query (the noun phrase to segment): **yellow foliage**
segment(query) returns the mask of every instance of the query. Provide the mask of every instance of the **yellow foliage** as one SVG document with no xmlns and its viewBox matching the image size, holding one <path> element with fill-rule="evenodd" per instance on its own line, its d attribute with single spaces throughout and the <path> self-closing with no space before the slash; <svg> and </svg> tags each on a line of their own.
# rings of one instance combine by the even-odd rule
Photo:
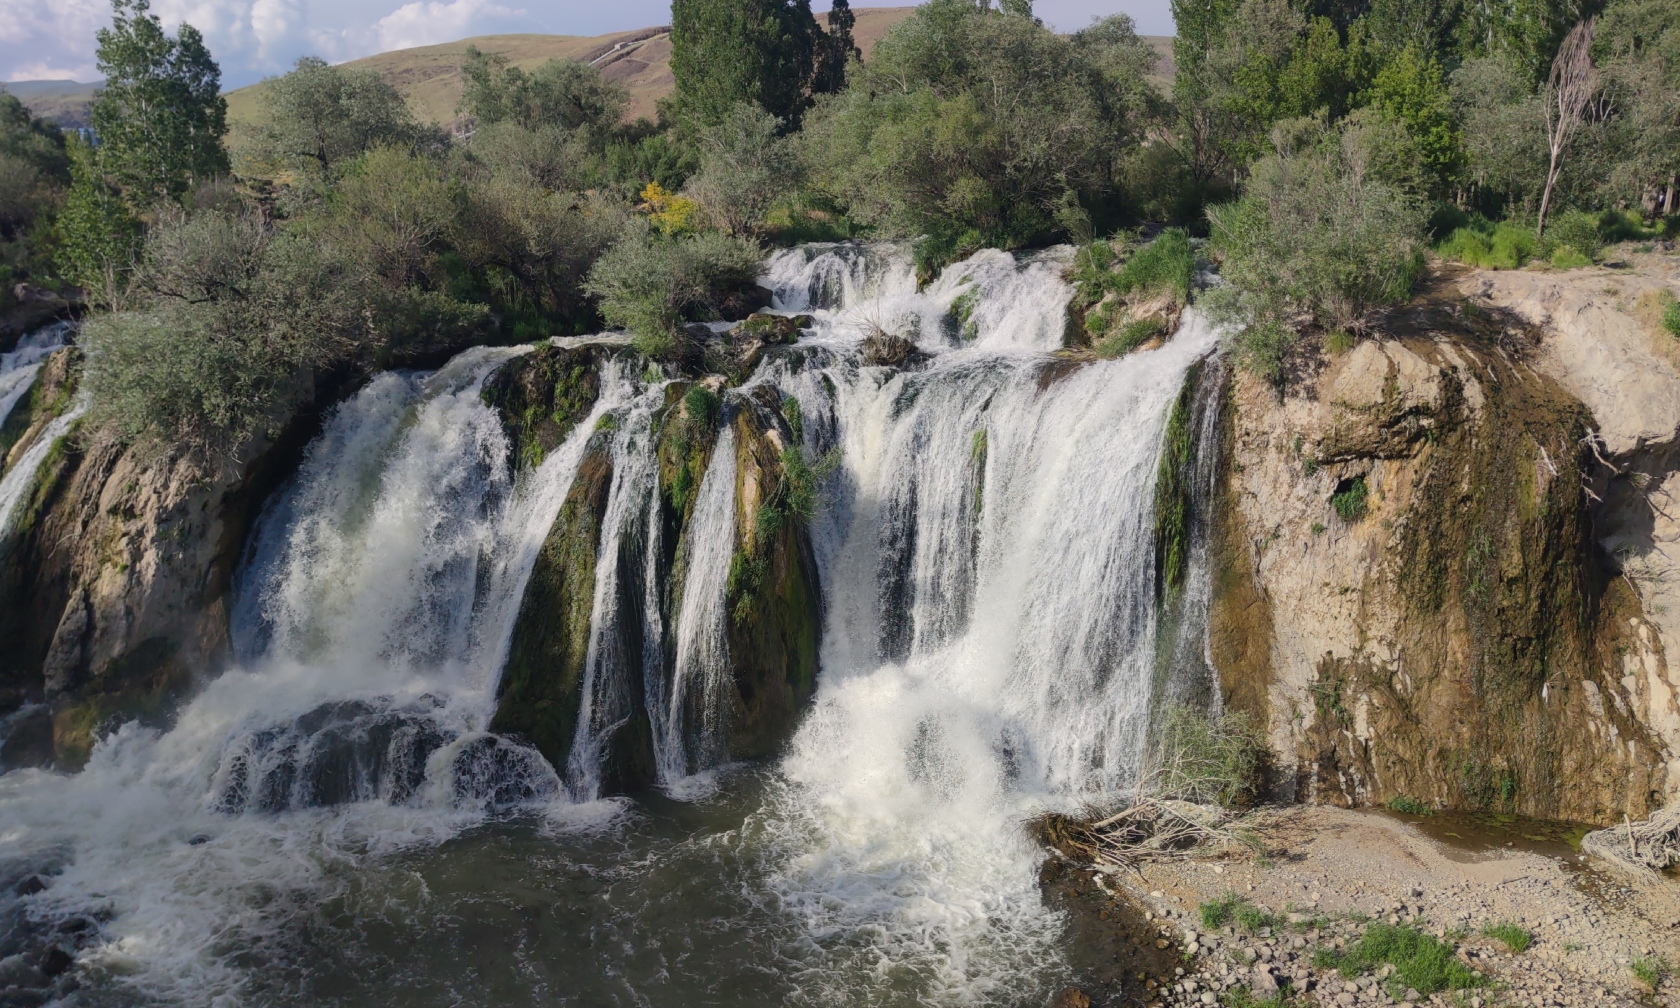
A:
<svg viewBox="0 0 1680 1008">
<path fill-rule="evenodd" d="M 650 222 L 664 234 L 671 235 L 692 232 L 695 228 L 695 221 L 698 211 L 698 205 L 694 200 L 669 191 L 656 181 L 648 184 L 640 194 L 643 201 L 636 209 L 648 214 Z"/>
</svg>

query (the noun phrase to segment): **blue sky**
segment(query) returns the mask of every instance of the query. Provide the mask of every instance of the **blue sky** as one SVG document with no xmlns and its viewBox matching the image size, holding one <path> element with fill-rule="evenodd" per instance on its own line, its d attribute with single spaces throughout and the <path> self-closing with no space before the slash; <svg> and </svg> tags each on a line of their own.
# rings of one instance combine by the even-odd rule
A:
<svg viewBox="0 0 1680 1008">
<path fill-rule="evenodd" d="M 286 69 L 298 56 L 312 54 L 337 62 L 385 51 L 491 33 L 520 32 L 595 35 L 668 22 L 670 0 L 292 0 L 153 0 L 153 10 L 170 26 L 185 20 L 202 30 L 222 67 L 226 87 L 238 87 Z M 93 33 L 109 20 L 109 0 L 0 0 L 0 80 L 95 79 Z M 1171 34 L 1167 0 L 1037 0 L 1036 13 L 1061 31 L 1081 27 L 1095 17 L 1124 11 L 1133 17 L 1144 34 Z M 816 9 L 827 10 L 827 0 L 815 0 Z M 886 6 L 890 3 L 859 3 L 863 6 Z"/>
</svg>

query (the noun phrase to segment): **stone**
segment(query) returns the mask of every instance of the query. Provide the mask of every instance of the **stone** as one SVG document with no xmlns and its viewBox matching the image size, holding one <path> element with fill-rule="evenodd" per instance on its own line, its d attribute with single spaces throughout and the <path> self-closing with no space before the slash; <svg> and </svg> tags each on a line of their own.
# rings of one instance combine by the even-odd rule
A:
<svg viewBox="0 0 1680 1008">
<path fill-rule="evenodd" d="M 908 360 L 915 351 L 915 343 L 903 336 L 889 333 L 883 330 L 875 329 L 864 340 L 860 349 L 865 363 L 873 365 L 897 366 Z"/>
<path fill-rule="evenodd" d="M 1051 1008 L 1091 1008 L 1092 1003 L 1090 997 L 1078 988 L 1068 987 L 1059 992 L 1051 1003 Z"/>
</svg>

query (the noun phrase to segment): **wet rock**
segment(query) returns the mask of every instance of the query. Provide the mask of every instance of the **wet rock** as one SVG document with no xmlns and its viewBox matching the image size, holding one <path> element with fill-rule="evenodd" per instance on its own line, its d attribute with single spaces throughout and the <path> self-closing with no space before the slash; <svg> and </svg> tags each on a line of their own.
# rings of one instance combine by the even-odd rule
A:
<svg viewBox="0 0 1680 1008">
<path fill-rule="evenodd" d="M 726 337 L 728 359 L 726 368 L 738 384 L 751 374 L 767 349 L 771 347 L 796 343 L 801 329 L 810 327 L 814 321 L 810 315 L 786 316 L 762 313 L 755 313 L 732 329 Z"/>
<path fill-rule="evenodd" d="M 915 344 L 908 338 L 879 329 L 875 329 L 863 340 L 861 351 L 865 363 L 873 365 L 897 366 L 902 364 L 912 356 L 916 349 Z"/>
<path fill-rule="evenodd" d="M 48 884 L 38 875 L 30 875 L 18 883 L 14 889 L 14 893 L 21 898 L 47 890 Z"/>
<path fill-rule="evenodd" d="M 1059 992 L 1051 1002 L 1051 1008 L 1091 1008 L 1092 1002 L 1090 997 L 1080 989 L 1069 987 Z"/>
<path fill-rule="evenodd" d="M 534 468 L 568 436 L 577 423 L 589 414 L 599 394 L 601 364 L 614 355 L 628 353 L 623 347 L 606 344 L 588 344 L 574 347 L 547 345 L 507 362 L 485 381 L 481 395 L 484 401 L 498 410 L 511 443 L 513 461 L 519 469 Z"/>
<path fill-rule="evenodd" d="M 74 303 L 59 293 L 27 283 L 18 283 L 0 295 L 0 351 L 10 350 L 19 338 L 56 320 L 71 318 L 78 308 L 78 303 Z"/>
<path fill-rule="evenodd" d="M 41 953 L 38 963 L 38 967 L 42 974 L 49 978 L 58 976 L 69 970 L 74 963 L 74 956 L 68 950 L 56 945 L 50 945 Z"/>
</svg>

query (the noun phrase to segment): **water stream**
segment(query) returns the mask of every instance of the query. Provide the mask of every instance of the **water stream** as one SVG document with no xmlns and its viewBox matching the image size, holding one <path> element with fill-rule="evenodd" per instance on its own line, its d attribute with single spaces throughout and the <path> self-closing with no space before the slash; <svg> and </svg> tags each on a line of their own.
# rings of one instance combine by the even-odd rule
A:
<svg viewBox="0 0 1680 1008">
<path fill-rule="evenodd" d="M 780 311 L 812 313 L 815 328 L 724 400 L 768 386 L 800 403 L 806 452 L 840 454 L 811 527 L 825 604 L 818 696 L 778 762 L 731 767 L 722 745 L 730 664 L 723 602 L 736 535 L 736 434 L 722 426 L 689 521 L 678 610 L 661 620 L 655 442 L 665 380 L 609 362 L 594 410 L 537 469 L 514 477 L 500 420 L 478 395 L 487 376 L 522 349 L 471 349 L 434 374 L 382 374 L 334 413 L 294 479 L 269 504 L 247 550 L 232 615 L 238 664 L 197 694 L 167 731 L 128 725 L 104 740 L 79 775 L 17 770 L 0 778 L 0 865 L 44 865 L 53 881 L 23 906 L 36 925 L 87 918 L 78 1004 L 810 1004 L 1037 1004 L 1069 975 L 1059 913 L 1043 905 L 1024 817 L 1126 787 L 1140 771 L 1151 713 L 1169 692 L 1196 693 L 1161 672 L 1161 654 L 1197 678 L 1198 563 L 1165 630 L 1155 582 L 1153 498 L 1164 430 L 1188 374 L 1214 350 L 1215 334 L 1193 311 L 1165 345 L 1117 360 L 1074 363 L 1057 358 L 1066 317 L 1065 251 L 978 254 L 919 291 L 907 255 L 889 246 L 834 245 L 783 251 L 766 270 Z M 521 595 L 541 544 L 590 445 L 610 452 L 613 476 L 601 532 L 581 715 L 567 766 L 553 768 L 523 742 L 486 732 Z M 604 753 L 619 726 L 641 713 L 651 726 L 661 791 L 603 799 Z M 916 334 L 923 359 L 904 370 L 865 365 L 857 346 L 872 324 Z M 1195 423 L 1210 438 L 1217 383 L 1203 380 Z"/>
</svg>

